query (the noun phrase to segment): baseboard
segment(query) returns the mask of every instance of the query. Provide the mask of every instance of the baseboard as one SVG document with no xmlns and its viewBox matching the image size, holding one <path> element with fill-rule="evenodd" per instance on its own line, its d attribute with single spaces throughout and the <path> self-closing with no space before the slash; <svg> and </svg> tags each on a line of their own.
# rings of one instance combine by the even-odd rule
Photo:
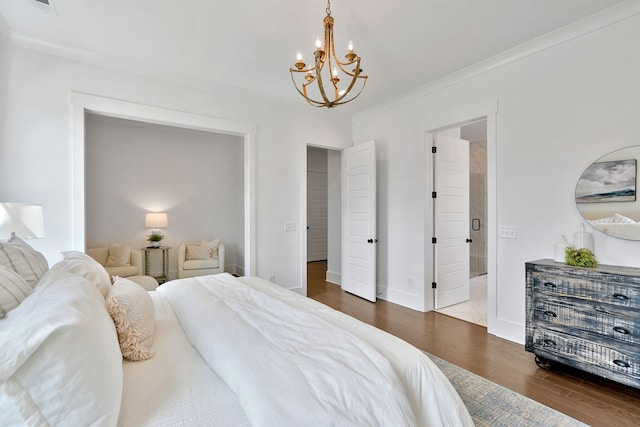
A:
<svg viewBox="0 0 640 427">
<path fill-rule="evenodd" d="M 244 268 L 240 266 L 236 265 L 225 265 L 224 270 L 224 272 L 234 275 L 240 276 L 244 276 Z"/>
<path fill-rule="evenodd" d="M 422 303 L 424 299 L 417 296 L 418 295 L 410 294 L 405 292 L 392 289 L 378 285 L 377 288 L 377 297 L 386 301 L 401 305 L 418 311 L 424 312 L 425 310 Z"/>
<path fill-rule="evenodd" d="M 339 285 L 341 284 L 341 274 L 336 272 L 326 271 L 326 276 L 325 281 L 333 283 Z"/>
<path fill-rule="evenodd" d="M 489 326 L 487 332 L 491 334 L 510 341 L 524 345 L 525 331 L 525 327 L 524 325 L 498 318 L 488 319 Z"/>
<path fill-rule="evenodd" d="M 236 265 L 235 264 L 234 269 L 235 271 L 233 272 L 239 276 L 245 276 L 245 272 L 244 267 Z"/>
</svg>

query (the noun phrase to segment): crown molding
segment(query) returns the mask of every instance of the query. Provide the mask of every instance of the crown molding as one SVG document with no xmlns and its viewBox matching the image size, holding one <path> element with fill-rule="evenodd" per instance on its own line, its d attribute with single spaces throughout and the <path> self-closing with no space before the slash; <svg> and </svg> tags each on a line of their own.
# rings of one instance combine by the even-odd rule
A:
<svg viewBox="0 0 640 427">
<path fill-rule="evenodd" d="M 152 78 L 186 87 L 192 89 L 214 92 L 225 91 L 232 89 L 246 91 L 246 89 L 241 88 L 203 77 L 153 66 L 137 61 L 106 54 L 75 46 L 52 42 L 9 30 L 8 37 L 13 45 L 19 47 L 92 65 L 136 75 L 148 78 Z"/>
<path fill-rule="evenodd" d="M 606 27 L 628 19 L 640 13 L 640 2 L 636 0 L 627 0 L 626 2 L 616 5 L 529 41 L 424 85 L 374 106 L 354 114 L 352 122 L 355 123 L 424 97 L 436 92 L 455 85 L 511 63 L 578 38 Z"/>
</svg>

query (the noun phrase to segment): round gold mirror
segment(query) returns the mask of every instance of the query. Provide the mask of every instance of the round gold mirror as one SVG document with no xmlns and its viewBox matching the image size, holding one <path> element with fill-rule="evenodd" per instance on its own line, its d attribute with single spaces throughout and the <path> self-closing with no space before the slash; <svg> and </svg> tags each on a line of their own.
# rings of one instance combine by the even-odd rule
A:
<svg viewBox="0 0 640 427">
<path fill-rule="evenodd" d="M 611 236 L 629 240 L 640 240 L 640 202 L 637 197 L 636 185 L 637 181 L 637 165 L 640 158 L 640 146 L 631 146 L 610 153 L 598 159 L 585 170 L 578 181 L 575 193 L 575 199 L 578 209 L 583 217 L 591 226 L 604 233 Z"/>
</svg>

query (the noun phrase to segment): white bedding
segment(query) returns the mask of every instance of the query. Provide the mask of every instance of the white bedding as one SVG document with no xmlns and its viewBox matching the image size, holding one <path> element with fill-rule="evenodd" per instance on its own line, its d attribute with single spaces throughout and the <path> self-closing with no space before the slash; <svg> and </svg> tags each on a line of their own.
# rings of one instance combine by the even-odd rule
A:
<svg viewBox="0 0 640 427">
<path fill-rule="evenodd" d="M 249 278 L 240 280 L 225 274 L 173 281 L 159 287 L 154 302 L 163 308 L 168 298 L 184 330 L 205 360 L 227 381 L 247 417 L 238 417 L 223 424 L 228 425 L 249 420 L 255 425 L 441 425 L 472 426 L 473 422 L 457 393 L 436 366 L 418 349 L 399 339 L 318 303 L 259 279 Z M 150 387 L 158 382 L 159 373 L 172 374 L 173 366 L 155 358 L 130 366 L 125 362 L 125 391 L 120 419 L 122 426 L 151 424 L 141 409 L 140 395 L 151 389 L 154 396 L 143 398 L 152 412 L 164 403 L 191 405 L 196 412 L 206 405 L 191 404 L 189 397 L 171 389 L 171 384 L 180 384 L 179 377 L 193 372 L 175 373 L 178 377 L 166 386 Z M 222 391 L 217 374 L 197 374 L 198 395 L 207 394 L 210 380 Z M 197 373 L 202 368 L 190 347 L 186 360 L 174 360 L 176 364 L 188 366 L 197 365 Z M 183 347 L 178 337 L 171 345 L 159 343 L 157 348 L 169 353 Z M 216 409 L 212 407 L 208 423 L 217 418 Z M 135 393 L 136 404 L 129 405 L 129 396 Z M 137 366 L 154 363 L 154 369 Z M 162 392 L 175 395 L 163 397 Z M 175 329 L 176 337 L 182 332 Z"/>
<path fill-rule="evenodd" d="M 185 336 L 170 305 L 162 296 L 155 292 L 149 292 L 153 300 L 156 316 L 155 335 L 151 350 L 155 356 L 143 362 L 123 361 L 123 370 L 124 382 L 121 408 L 118 422 L 119 426 L 212 426 L 229 427 L 250 425 L 235 395 L 218 375 L 211 370 Z"/>
</svg>

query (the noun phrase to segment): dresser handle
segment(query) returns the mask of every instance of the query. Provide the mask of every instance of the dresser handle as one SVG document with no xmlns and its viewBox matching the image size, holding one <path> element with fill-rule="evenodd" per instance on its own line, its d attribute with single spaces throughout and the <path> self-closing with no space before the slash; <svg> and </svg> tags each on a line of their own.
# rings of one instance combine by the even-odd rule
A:
<svg viewBox="0 0 640 427">
<path fill-rule="evenodd" d="M 629 299 L 626 295 L 618 293 L 612 294 L 613 298 L 620 300 L 625 301 Z"/>
<path fill-rule="evenodd" d="M 625 368 L 629 368 L 630 366 L 630 364 L 622 360 L 615 359 L 617 360 L 613 360 L 613 363 L 618 366 L 621 367 Z"/>
<path fill-rule="evenodd" d="M 547 287 L 556 288 L 556 284 L 555 284 L 551 282 L 545 282 L 544 281 L 543 286 Z"/>
<path fill-rule="evenodd" d="M 554 312 L 549 310 L 545 310 L 547 311 L 544 311 L 544 314 L 549 317 L 556 318 L 557 316 L 558 315 Z"/>
<path fill-rule="evenodd" d="M 628 334 L 630 334 L 630 330 L 626 328 L 619 326 L 614 326 L 613 329 L 615 332 L 627 335 Z"/>
<path fill-rule="evenodd" d="M 551 347 L 551 346 L 555 347 L 556 346 L 556 342 L 550 339 L 544 339 L 543 341 L 543 345 L 547 347 Z"/>
</svg>

